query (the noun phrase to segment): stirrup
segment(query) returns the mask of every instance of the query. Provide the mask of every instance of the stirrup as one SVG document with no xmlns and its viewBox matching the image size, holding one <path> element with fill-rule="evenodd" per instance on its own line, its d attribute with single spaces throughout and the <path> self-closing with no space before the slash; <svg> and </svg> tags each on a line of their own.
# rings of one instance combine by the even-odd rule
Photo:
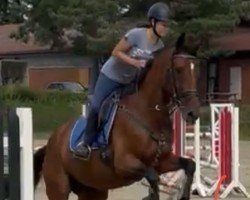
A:
<svg viewBox="0 0 250 200">
<path fill-rule="evenodd" d="M 81 148 L 86 148 L 88 149 L 88 153 L 86 157 L 82 154 L 81 153 L 81 149 L 78 151 L 77 150 L 73 153 L 74 157 L 75 157 L 81 160 L 85 160 L 86 161 L 90 159 L 90 156 L 92 151 L 90 146 L 88 145 L 87 145 L 84 147 Z M 78 145 L 80 146 L 80 144 Z M 82 147 L 78 147 L 80 148 Z"/>
</svg>

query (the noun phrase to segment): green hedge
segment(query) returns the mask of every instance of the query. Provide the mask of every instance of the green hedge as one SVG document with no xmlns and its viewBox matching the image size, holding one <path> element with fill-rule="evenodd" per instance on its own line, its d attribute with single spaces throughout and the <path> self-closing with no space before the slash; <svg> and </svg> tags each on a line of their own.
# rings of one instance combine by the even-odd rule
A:
<svg viewBox="0 0 250 200">
<path fill-rule="evenodd" d="M 78 94 L 66 92 L 56 91 L 34 91 L 24 87 L 0 87 L 0 98 L 1 104 L 5 104 L 11 107 L 31 107 L 33 116 L 33 128 L 35 137 L 43 138 L 49 135 L 57 128 L 64 123 L 70 119 L 75 118 L 81 115 L 82 110 L 82 106 L 86 101 L 87 97 L 87 93 L 82 93 Z"/>
<path fill-rule="evenodd" d="M 31 107 L 33 112 L 33 124 L 35 137 L 42 137 L 50 135 L 55 129 L 68 120 L 77 117 L 81 115 L 82 109 L 82 104 L 86 103 L 87 94 L 76 94 L 61 92 L 38 92 L 30 90 L 26 88 L 16 87 L 0 87 L 0 100 L 3 100 L 5 104 L 15 107 Z M 241 105 L 239 109 L 240 111 L 240 139 L 250 140 L 250 105 Z M 202 131 L 209 131 L 211 125 L 210 118 L 210 108 L 207 106 L 201 108 L 201 127 Z"/>
<path fill-rule="evenodd" d="M 15 101 L 26 102 L 31 102 L 40 103 L 51 104 L 59 102 L 71 103 L 74 102 L 85 102 L 87 97 L 87 93 L 74 93 L 58 91 L 35 91 L 28 89 L 30 88 L 22 87 L 1 87 L 0 90 L 0 99 L 8 103 L 9 102 Z"/>
<path fill-rule="evenodd" d="M 250 140 L 250 105 L 239 105 L 239 123 L 240 139 L 243 140 Z M 201 121 L 201 127 L 202 131 L 211 131 L 211 112 L 209 107 L 207 106 L 201 108 L 201 118 L 200 123 Z"/>
</svg>

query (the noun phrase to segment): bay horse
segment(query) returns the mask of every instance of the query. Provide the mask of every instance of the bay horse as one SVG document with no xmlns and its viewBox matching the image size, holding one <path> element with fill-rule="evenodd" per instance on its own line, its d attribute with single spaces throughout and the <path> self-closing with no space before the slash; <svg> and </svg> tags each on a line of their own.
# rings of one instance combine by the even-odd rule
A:
<svg viewBox="0 0 250 200">
<path fill-rule="evenodd" d="M 166 47 L 155 54 L 154 58 L 148 62 L 142 77 L 138 83 L 138 89 L 135 93 L 125 96 L 120 100 L 118 110 L 112 127 L 108 149 L 110 153 L 110 162 L 106 163 L 101 160 L 99 151 L 93 151 L 88 161 L 81 160 L 74 157 L 69 148 L 69 139 L 72 128 L 75 124 L 75 120 L 70 120 L 57 129 L 49 139 L 47 144 L 35 153 L 35 182 L 38 183 L 40 174 L 42 173 L 45 181 L 47 195 L 49 200 L 67 200 L 70 193 L 73 192 L 78 196 L 78 200 L 104 200 L 108 198 L 108 190 L 129 185 L 146 177 L 150 184 L 151 188 L 149 196 L 143 199 L 155 200 L 159 199 L 158 176 L 163 173 L 180 169 L 185 169 L 186 181 L 183 194 L 181 199 L 186 200 L 190 199 L 190 188 L 192 183 L 195 170 L 195 163 L 190 159 L 179 157 L 172 153 L 172 124 L 171 115 L 177 107 L 179 108 L 184 118 L 187 122 L 194 123 L 199 116 L 200 103 L 196 87 L 196 79 L 193 61 L 194 57 L 189 54 L 189 42 L 184 33 L 179 38 L 174 49 Z"/>
</svg>

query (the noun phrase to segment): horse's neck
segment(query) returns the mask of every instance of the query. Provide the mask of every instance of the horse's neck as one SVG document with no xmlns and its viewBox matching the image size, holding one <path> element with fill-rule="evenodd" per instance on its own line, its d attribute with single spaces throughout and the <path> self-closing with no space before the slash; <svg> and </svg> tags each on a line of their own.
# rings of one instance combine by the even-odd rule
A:
<svg viewBox="0 0 250 200">
<path fill-rule="evenodd" d="M 144 81 L 141 86 L 139 92 L 143 97 L 143 101 L 146 104 L 150 105 L 155 104 L 165 105 L 169 103 L 170 101 L 170 96 L 166 90 L 166 80 L 167 64 L 163 64 L 158 62 L 156 62 L 154 67 L 153 65 L 152 67 L 146 76 Z"/>
<path fill-rule="evenodd" d="M 121 102 L 126 105 L 134 117 L 143 124 L 146 124 L 146 127 L 157 135 L 157 134 L 161 134 L 167 132 L 168 134 L 171 130 L 172 124 L 169 115 L 169 111 L 167 106 L 171 98 L 165 96 L 163 87 L 164 87 L 166 76 L 165 72 L 160 73 L 159 70 L 161 71 L 160 66 L 153 66 L 148 72 L 142 83 L 141 83 L 139 87 L 139 91 L 131 95 L 125 97 Z M 157 105 L 163 109 L 161 111 L 157 110 Z"/>
</svg>

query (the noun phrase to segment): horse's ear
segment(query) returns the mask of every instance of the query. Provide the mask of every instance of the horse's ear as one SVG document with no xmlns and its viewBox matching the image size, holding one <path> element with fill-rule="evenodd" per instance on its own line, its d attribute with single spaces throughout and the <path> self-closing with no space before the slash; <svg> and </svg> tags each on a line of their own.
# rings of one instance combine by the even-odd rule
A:
<svg viewBox="0 0 250 200">
<path fill-rule="evenodd" d="M 176 49 L 177 51 L 183 48 L 185 42 L 185 38 L 186 34 L 184 31 L 178 38 L 176 44 Z"/>
</svg>

